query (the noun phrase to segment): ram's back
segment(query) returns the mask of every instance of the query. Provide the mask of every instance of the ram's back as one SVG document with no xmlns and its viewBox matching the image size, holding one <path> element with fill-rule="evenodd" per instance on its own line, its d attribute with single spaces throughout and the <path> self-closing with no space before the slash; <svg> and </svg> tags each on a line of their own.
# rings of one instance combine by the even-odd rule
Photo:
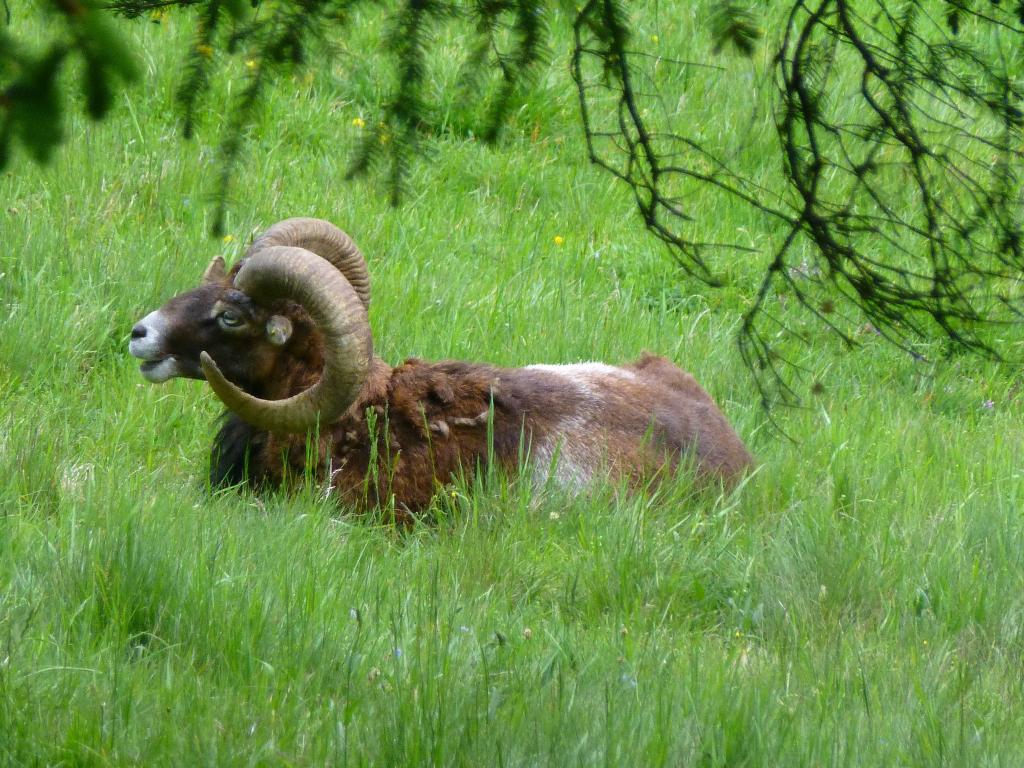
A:
<svg viewBox="0 0 1024 768">
<path fill-rule="evenodd" d="M 733 482 L 752 464 L 751 456 L 712 399 L 690 375 L 664 358 L 646 354 L 633 363 L 621 366 L 593 363 L 506 368 L 455 361 L 427 362 L 413 358 L 392 369 L 377 360 L 360 397 L 339 421 L 320 435 L 318 475 L 348 502 L 363 506 L 393 499 L 398 507 L 415 511 L 428 505 L 439 487 L 460 475 L 468 476 L 492 459 L 512 473 L 523 463 L 539 482 L 550 480 L 567 487 L 582 487 L 601 477 L 640 484 L 685 462 L 701 477 Z M 249 475 L 281 482 L 288 470 L 309 472 L 310 448 L 304 437 L 261 435 L 247 438 L 259 453 L 249 459 Z M 238 478 L 237 469 L 225 475 Z"/>
</svg>

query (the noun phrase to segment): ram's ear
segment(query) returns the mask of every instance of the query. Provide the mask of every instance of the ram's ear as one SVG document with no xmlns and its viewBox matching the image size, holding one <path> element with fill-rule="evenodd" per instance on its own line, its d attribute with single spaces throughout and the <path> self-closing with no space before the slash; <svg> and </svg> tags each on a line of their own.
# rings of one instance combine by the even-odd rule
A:
<svg viewBox="0 0 1024 768">
<path fill-rule="evenodd" d="M 290 339 L 293 329 L 292 323 L 287 317 L 279 315 L 273 315 L 268 320 L 266 324 L 266 334 L 269 342 L 277 346 L 283 346 Z"/>
<path fill-rule="evenodd" d="M 226 265 L 224 259 L 220 256 L 216 256 L 211 260 L 204 273 L 202 279 L 202 285 L 217 284 L 223 282 L 227 274 Z"/>
</svg>

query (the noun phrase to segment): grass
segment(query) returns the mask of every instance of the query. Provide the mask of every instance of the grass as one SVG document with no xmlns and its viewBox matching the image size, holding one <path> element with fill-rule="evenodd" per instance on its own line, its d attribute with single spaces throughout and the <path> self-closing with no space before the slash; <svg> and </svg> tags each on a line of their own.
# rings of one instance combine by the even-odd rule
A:
<svg viewBox="0 0 1024 768">
<path fill-rule="evenodd" d="M 734 344 L 740 314 L 756 288 L 757 263 L 730 268 L 731 286 L 716 294 L 682 279 L 641 226 L 625 193 L 586 162 L 559 50 L 496 150 L 456 130 L 433 141 L 433 160 L 415 169 L 412 200 L 393 211 L 379 182 L 341 180 L 375 84 L 369 64 L 355 56 L 278 87 L 263 110 L 237 181 L 227 243 L 206 238 L 218 121 L 214 101 L 194 143 L 178 141 L 171 100 L 187 30 L 173 21 L 133 27 L 151 82 L 127 94 L 108 123 L 71 125 L 71 142 L 46 169 L 19 160 L 0 180 L 0 759 L 6 765 L 645 765 L 740 766 L 1015 765 L 1024 751 L 1024 544 L 1020 371 L 966 358 L 919 363 L 874 340 L 849 353 L 814 328 L 804 358 L 824 390 L 800 410 L 775 414 L 795 443 L 769 427 Z M 339 509 L 311 487 L 292 495 L 209 494 L 203 479 L 218 406 L 199 382 L 145 385 L 125 349 L 130 325 L 174 293 L 194 285 L 211 255 L 238 256 L 253 232 L 289 215 L 322 216 L 350 230 L 369 256 L 375 286 L 370 318 L 384 359 L 458 357 L 507 364 L 630 359 L 646 348 L 670 355 L 704 382 L 760 459 L 757 475 L 733 496 L 693 495 L 684 479 L 653 496 L 623 496 L 603 487 L 585 495 L 535 494 L 514 479 L 455 489 L 442 522 L 401 535 Z M 723 140 L 771 146 L 767 125 L 750 128 L 749 105 L 724 93 Z M 658 44 L 688 51 L 708 46 L 694 12 L 664 18 Z M 698 198 L 709 228 L 730 234 L 751 223 Z M 724 57 L 719 77 L 744 76 L 764 65 Z M 363 86 L 366 103 L 338 96 L 347 76 Z M 644 36 L 655 30 L 653 12 L 636 23 Z"/>
</svg>

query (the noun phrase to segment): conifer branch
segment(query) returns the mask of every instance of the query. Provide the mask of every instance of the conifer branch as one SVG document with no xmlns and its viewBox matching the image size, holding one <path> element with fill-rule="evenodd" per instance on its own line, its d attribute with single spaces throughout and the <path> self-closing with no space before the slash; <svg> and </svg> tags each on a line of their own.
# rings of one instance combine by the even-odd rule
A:
<svg viewBox="0 0 1024 768">
<path fill-rule="evenodd" d="M 768 185 L 737 171 L 729 154 L 691 130 L 695 121 L 673 120 L 648 68 L 674 66 L 686 71 L 709 66 L 636 50 L 627 0 L 586 0 L 574 13 L 571 66 L 589 158 L 628 187 L 645 226 L 659 239 L 690 280 L 720 287 L 724 260 L 753 259 L 765 274 L 742 324 L 741 354 L 755 372 L 764 402 L 797 401 L 803 332 L 780 321 L 779 302 L 793 300 L 815 323 L 851 347 L 878 335 L 920 359 L 944 338 L 947 352 L 960 349 L 992 357 L 1003 354 L 993 330 L 1024 319 L 1024 252 L 1022 168 L 1024 96 L 1015 61 L 1024 33 L 1024 2 L 972 2 L 968 0 L 793 0 L 778 40 L 770 42 L 774 65 L 774 119 L 785 184 Z M 242 51 L 253 64 L 221 136 L 214 229 L 222 228 L 233 175 L 260 102 L 276 78 L 307 61 L 307 48 L 345 37 L 355 8 L 387 12 L 368 0 L 112 0 L 52 0 L 47 6 L 59 21 L 50 42 L 31 54 L 8 29 L 0 30 L 0 169 L 17 141 L 42 162 L 63 139 L 60 75 L 69 59 L 79 58 L 87 113 L 98 120 L 109 110 L 115 85 L 137 78 L 137 66 L 103 9 L 131 17 L 174 8 L 194 14 L 197 28 L 178 95 L 185 136 L 192 135 L 220 58 Z M 428 55 L 442 25 L 454 22 L 475 29 L 456 101 L 480 106 L 482 138 L 493 143 L 537 66 L 548 54 L 547 16 L 559 0 L 398 0 L 382 50 L 394 70 L 379 112 L 351 159 L 348 177 L 382 169 L 393 205 L 408 190 L 410 169 L 427 152 L 440 110 L 429 98 Z M 762 25 L 742 1 L 728 0 L 706 20 L 718 55 L 748 55 L 761 45 Z M 713 223 L 691 205 L 699 198 L 752 211 L 778 245 L 767 255 L 745 243 L 709 238 Z"/>
</svg>

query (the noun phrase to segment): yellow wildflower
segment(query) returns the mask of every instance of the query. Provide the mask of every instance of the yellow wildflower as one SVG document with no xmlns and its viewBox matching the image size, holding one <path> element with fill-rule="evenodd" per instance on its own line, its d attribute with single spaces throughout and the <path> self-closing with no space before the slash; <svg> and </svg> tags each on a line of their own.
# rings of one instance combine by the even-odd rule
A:
<svg viewBox="0 0 1024 768">
<path fill-rule="evenodd" d="M 560 235 L 556 235 L 554 238 L 554 242 L 556 246 L 562 246 L 564 243 L 564 237 Z"/>
<path fill-rule="evenodd" d="M 223 237 L 223 242 L 224 244 L 228 244 L 234 241 L 235 239 L 233 235 L 229 234 L 228 234 Z"/>
<path fill-rule="evenodd" d="M 365 127 L 365 120 L 360 117 L 356 117 L 352 119 L 351 124 L 357 128 L 361 128 Z"/>
<path fill-rule="evenodd" d="M 659 36 L 657 35 L 651 35 L 650 40 L 651 38 L 651 42 L 656 44 L 659 43 Z"/>
<path fill-rule="evenodd" d="M 248 69 L 253 70 L 257 67 L 257 63 L 255 59 L 250 59 L 246 61 L 245 65 Z"/>
</svg>

